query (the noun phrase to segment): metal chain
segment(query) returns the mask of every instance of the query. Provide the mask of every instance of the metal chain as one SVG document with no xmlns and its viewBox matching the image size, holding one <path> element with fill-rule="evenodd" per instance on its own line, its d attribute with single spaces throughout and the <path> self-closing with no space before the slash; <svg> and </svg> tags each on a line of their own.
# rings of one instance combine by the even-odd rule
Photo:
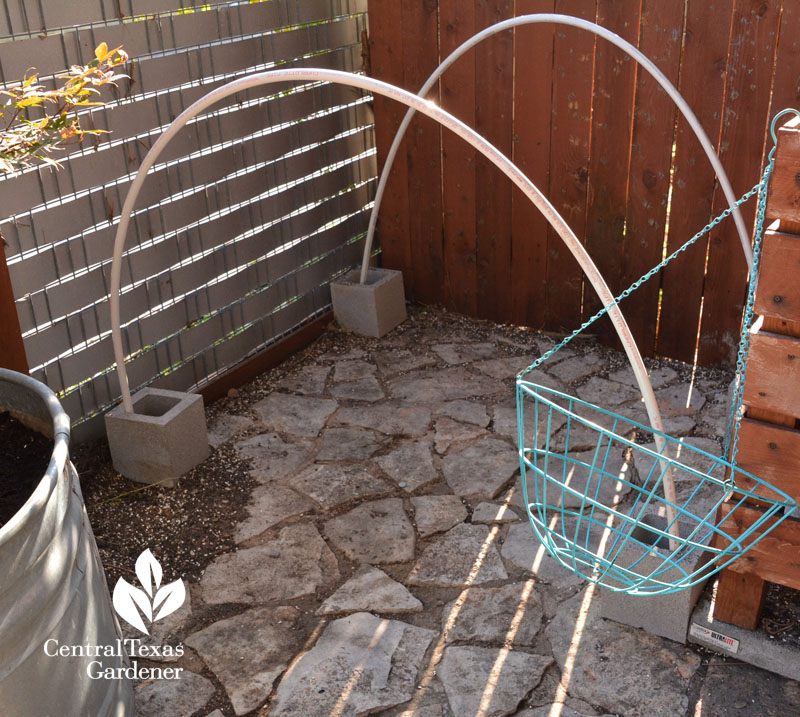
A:
<svg viewBox="0 0 800 717">
<path fill-rule="evenodd" d="M 684 252 L 700 238 L 716 226 L 733 212 L 736 207 L 737 209 L 765 187 L 768 176 L 766 170 L 763 179 L 735 202 L 733 206 L 726 209 L 716 217 L 679 248 L 651 269 L 622 292 L 610 303 L 599 311 L 559 343 L 540 357 L 532 364 L 518 373 L 517 378 L 521 380 L 524 375 L 537 368 L 548 359 L 610 310 L 614 306 L 627 297 L 679 255 Z M 751 277 L 755 276 L 755 265 Z M 766 197 L 766 192 L 761 193 Z"/>
</svg>

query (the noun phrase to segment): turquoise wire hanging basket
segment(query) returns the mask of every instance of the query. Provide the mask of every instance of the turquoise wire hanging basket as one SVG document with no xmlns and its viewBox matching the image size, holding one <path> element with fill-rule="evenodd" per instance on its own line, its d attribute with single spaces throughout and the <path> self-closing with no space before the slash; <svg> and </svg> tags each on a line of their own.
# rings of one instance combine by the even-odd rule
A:
<svg viewBox="0 0 800 717">
<path fill-rule="evenodd" d="M 519 451 L 524 501 L 532 528 L 551 556 L 567 569 L 611 591 L 640 595 L 669 594 L 702 582 L 744 554 L 799 507 L 793 498 L 736 465 L 739 423 L 747 366 L 747 359 L 764 224 L 768 183 L 774 164 L 774 147 L 761 182 L 735 203 L 739 205 L 758 193 L 759 199 L 752 268 L 737 361 L 737 388 L 732 408 L 726 450 L 730 447 L 731 462 L 631 419 L 538 384 L 524 380 L 526 376 L 722 220 L 731 210 L 725 211 L 555 347 L 518 375 L 516 389 Z M 770 134 L 777 145 L 775 130 L 779 118 L 800 112 L 790 108 L 774 115 Z M 740 520 L 742 506 L 759 507 L 757 520 Z M 666 498 L 665 483 L 674 494 L 673 500 Z"/>
<path fill-rule="evenodd" d="M 517 380 L 518 433 L 523 480 L 523 497 L 534 532 L 559 564 L 592 582 L 613 591 L 644 595 L 672 593 L 699 583 L 738 558 L 795 508 L 797 504 L 787 495 L 723 459 L 628 418 L 522 378 Z M 734 529 L 738 509 L 749 499 L 756 499 L 763 510 L 759 519 L 743 531 Z M 671 502 L 664 497 L 663 482 L 668 470 L 676 484 L 678 500 Z M 593 441 L 594 447 L 581 453 L 570 449 L 579 435 L 578 442 Z M 662 436 L 663 450 L 656 450 L 640 441 Z M 718 524 L 717 511 L 725 501 L 730 510 Z M 677 520 L 680 538 L 669 530 Z M 747 489 L 738 486 L 746 481 Z"/>
</svg>

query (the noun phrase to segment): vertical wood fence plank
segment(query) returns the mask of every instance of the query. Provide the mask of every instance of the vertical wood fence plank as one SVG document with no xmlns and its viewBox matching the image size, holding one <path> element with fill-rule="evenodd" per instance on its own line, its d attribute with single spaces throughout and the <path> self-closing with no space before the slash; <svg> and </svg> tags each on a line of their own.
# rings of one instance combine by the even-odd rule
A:
<svg viewBox="0 0 800 717">
<path fill-rule="evenodd" d="M 689 0 L 687 15 L 684 55 L 681 72 L 680 90 L 713 143 L 718 146 L 730 23 L 732 19 L 733 0 Z M 703 286 L 708 238 L 701 238 L 696 244 L 674 260 L 663 270 L 661 308 L 656 352 L 660 355 L 690 362 L 694 360 Z M 676 152 L 669 220 L 667 251 L 673 252 L 711 219 L 713 194 L 715 183 L 714 172 L 687 122 L 679 115 L 676 138 Z M 717 28 L 718 32 L 709 32 L 707 28 Z"/>
<path fill-rule="evenodd" d="M 736 193 L 742 194 L 759 180 L 761 152 L 768 111 L 780 7 L 760 0 L 748 0 L 736 4 L 731 38 L 720 150 L 720 155 Z M 727 222 L 711 235 L 698 356 L 698 362 L 705 364 L 734 361 L 738 342 L 741 317 L 746 291 L 747 270 L 739 240 L 733 222 Z M 743 210 L 746 225 L 751 228 L 756 206 L 751 201 Z M 719 188 L 715 193 L 714 214 L 727 206 Z"/>
<path fill-rule="evenodd" d="M 455 311 L 475 316 L 477 311 L 476 233 L 476 152 L 449 131 L 442 130 L 442 194 L 443 198 L 446 305 Z M 475 55 L 469 52 L 447 70 L 440 83 L 441 106 L 471 127 L 475 127 Z M 475 9 L 473 0 L 440 0 L 440 56 L 442 60 L 475 33 Z"/>
<path fill-rule="evenodd" d="M 478 156 L 476 166 L 476 238 L 477 260 L 478 316 L 498 321 L 508 320 L 511 309 L 511 182 L 486 158 Z M 507 30 L 483 41 L 475 50 L 476 94 L 475 128 L 505 155 L 511 157 L 512 151 L 513 83 L 513 31 Z M 477 0 L 475 10 L 476 32 L 513 16 L 513 0 Z"/>
<path fill-rule="evenodd" d="M 553 52 L 553 26 L 536 24 L 516 28 L 514 40 L 515 68 L 514 80 L 513 161 L 545 193 L 549 187 L 549 170 Z M 512 319 L 514 323 L 544 329 L 547 288 L 546 277 L 548 223 L 543 216 L 521 192 L 515 188 L 512 194 L 512 266 L 511 275 L 512 297 Z M 555 0 L 517 0 L 515 13 L 519 15 L 555 11 Z"/>
<path fill-rule="evenodd" d="M 776 113 L 785 108 L 792 107 L 800 109 L 800 35 L 797 30 L 800 19 L 800 7 L 797 3 L 790 0 L 784 0 L 782 4 L 781 19 L 776 55 L 775 72 L 771 105 L 768 117 L 770 122 Z M 774 146 L 771 138 L 767 132 L 765 144 L 766 153 Z"/>
<path fill-rule="evenodd" d="M 413 265 L 413 284 L 411 294 L 415 300 L 428 304 L 444 302 L 442 279 L 444 270 L 441 188 L 438 180 L 441 175 L 441 131 L 438 123 L 418 113 L 408 128 L 407 153 L 408 198 L 409 214 L 408 237 Z M 438 16 L 436 3 L 413 0 L 403 0 L 403 46 L 405 87 L 416 93 L 439 63 L 438 32 Z M 438 100 L 438 88 L 431 92 L 432 99 Z"/>
<path fill-rule="evenodd" d="M 674 102 L 648 73 L 639 72 L 636 85 L 636 108 L 634 118 L 623 261 L 620 290 L 626 288 L 662 259 L 676 111 Z M 684 15 L 682 4 L 645 0 L 642 13 L 642 24 L 639 47 L 664 73 L 673 84 L 677 85 L 682 42 Z M 652 356 L 655 348 L 659 293 L 659 277 L 654 277 L 638 289 L 627 305 L 625 314 L 635 338 L 643 354 Z"/>
<path fill-rule="evenodd" d="M 591 147 L 586 235 L 587 250 L 615 294 L 623 288 L 620 279 L 624 264 L 623 243 L 626 211 L 628 171 L 630 161 L 636 64 L 627 54 L 600 37 L 595 52 Z M 640 19 L 640 1 L 623 3 L 601 0 L 598 4 L 598 23 L 619 35 L 636 46 L 638 42 Z M 586 281 L 584 288 L 583 319 L 589 318 L 601 308 L 601 303 L 591 285 Z M 603 318 L 591 329 L 608 341 L 615 342 L 615 332 L 609 319 Z"/>
<path fill-rule="evenodd" d="M 592 74 L 595 40 L 593 34 L 574 28 L 559 26 L 555 32 L 550 165 L 551 169 L 549 198 L 580 240 L 585 240 L 585 231 L 592 91 Z M 572 330 L 580 323 L 581 312 L 582 274 L 579 266 L 559 237 L 551 229 L 548 233 L 547 298 L 547 322 L 550 328 L 557 330 Z M 583 0 L 557 0 L 556 12 L 594 21 L 596 17 L 596 3 Z"/>
<path fill-rule="evenodd" d="M 401 146 L 385 191 L 376 231 L 380 241 L 383 266 L 403 271 L 406 288 L 410 295 L 413 284 L 413 270 L 409 237 L 409 215 L 407 157 L 408 143 L 407 138 Z M 403 27 L 402 7 L 400 3 L 386 3 L 370 0 L 370 59 L 372 76 L 380 80 L 404 86 Z M 406 110 L 405 106 L 383 97 L 374 96 L 374 105 L 378 171 L 382 168 L 396 131 Z M 420 87 L 414 87 L 411 91 L 417 91 Z"/>
</svg>

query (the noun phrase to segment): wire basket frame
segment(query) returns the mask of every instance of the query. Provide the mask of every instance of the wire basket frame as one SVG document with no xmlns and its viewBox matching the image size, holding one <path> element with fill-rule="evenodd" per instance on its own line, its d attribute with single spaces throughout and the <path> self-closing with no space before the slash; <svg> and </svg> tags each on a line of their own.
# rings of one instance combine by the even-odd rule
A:
<svg viewBox="0 0 800 717">
<path fill-rule="evenodd" d="M 522 474 L 523 497 L 533 529 L 548 551 L 564 567 L 612 591 L 643 595 L 665 594 L 689 588 L 722 569 L 764 537 L 797 506 L 792 498 L 755 476 L 687 442 L 662 434 L 665 444 L 661 451 L 642 442 L 654 439 L 657 432 L 642 423 L 549 388 L 519 379 L 517 385 L 518 436 Z M 748 499 L 755 499 L 764 510 L 757 521 L 745 529 L 733 531 L 738 509 Z M 678 499 L 673 503 L 665 499 L 662 483 L 668 469 L 676 482 Z M 725 501 L 731 511 L 717 524 L 717 511 Z M 669 531 L 677 520 L 680 538 Z M 668 519 L 670 505 L 677 517 Z"/>
</svg>

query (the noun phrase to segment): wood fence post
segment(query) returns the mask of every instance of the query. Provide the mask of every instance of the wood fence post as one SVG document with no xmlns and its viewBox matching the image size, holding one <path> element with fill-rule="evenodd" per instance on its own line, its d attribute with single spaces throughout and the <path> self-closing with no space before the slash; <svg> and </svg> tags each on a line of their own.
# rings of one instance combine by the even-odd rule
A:
<svg viewBox="0 0 800 717">
<path fill-rule="evenodd" d="M 764 232 L 759 280 L 755 301 L 756 320 L 753 324 L 744 396 L 745 413 L 741 423 L 737 465 L 767 481 L 796 500 L 800 499 L 800 336 L 800 283 L 796 280 L 800 269 L 800 119 L 794 119 L 780 128 L 773 172 L 767 200 L 767 220 L 777 220 Z M 800 519 L 789 518 L 741 559 L 722 572 L 717 591 L 714 618 L 753 630 L 758 624 L 767 581 L 800 589 Z M 740 520 L 744 528 L 758 517 L 756 500 L 754 506 L 743 510 Z M 743 488 L 752 487 L 737 477 Z"/>
<path fill-rule="evenodd" d="M 6 261 L 4 243 L 0 234 L 0 367 L 10 369 L 27 374 L 29 369 L 26 356 L 18 317 L 14 301 L 14 296 Z"/>
</svg>

